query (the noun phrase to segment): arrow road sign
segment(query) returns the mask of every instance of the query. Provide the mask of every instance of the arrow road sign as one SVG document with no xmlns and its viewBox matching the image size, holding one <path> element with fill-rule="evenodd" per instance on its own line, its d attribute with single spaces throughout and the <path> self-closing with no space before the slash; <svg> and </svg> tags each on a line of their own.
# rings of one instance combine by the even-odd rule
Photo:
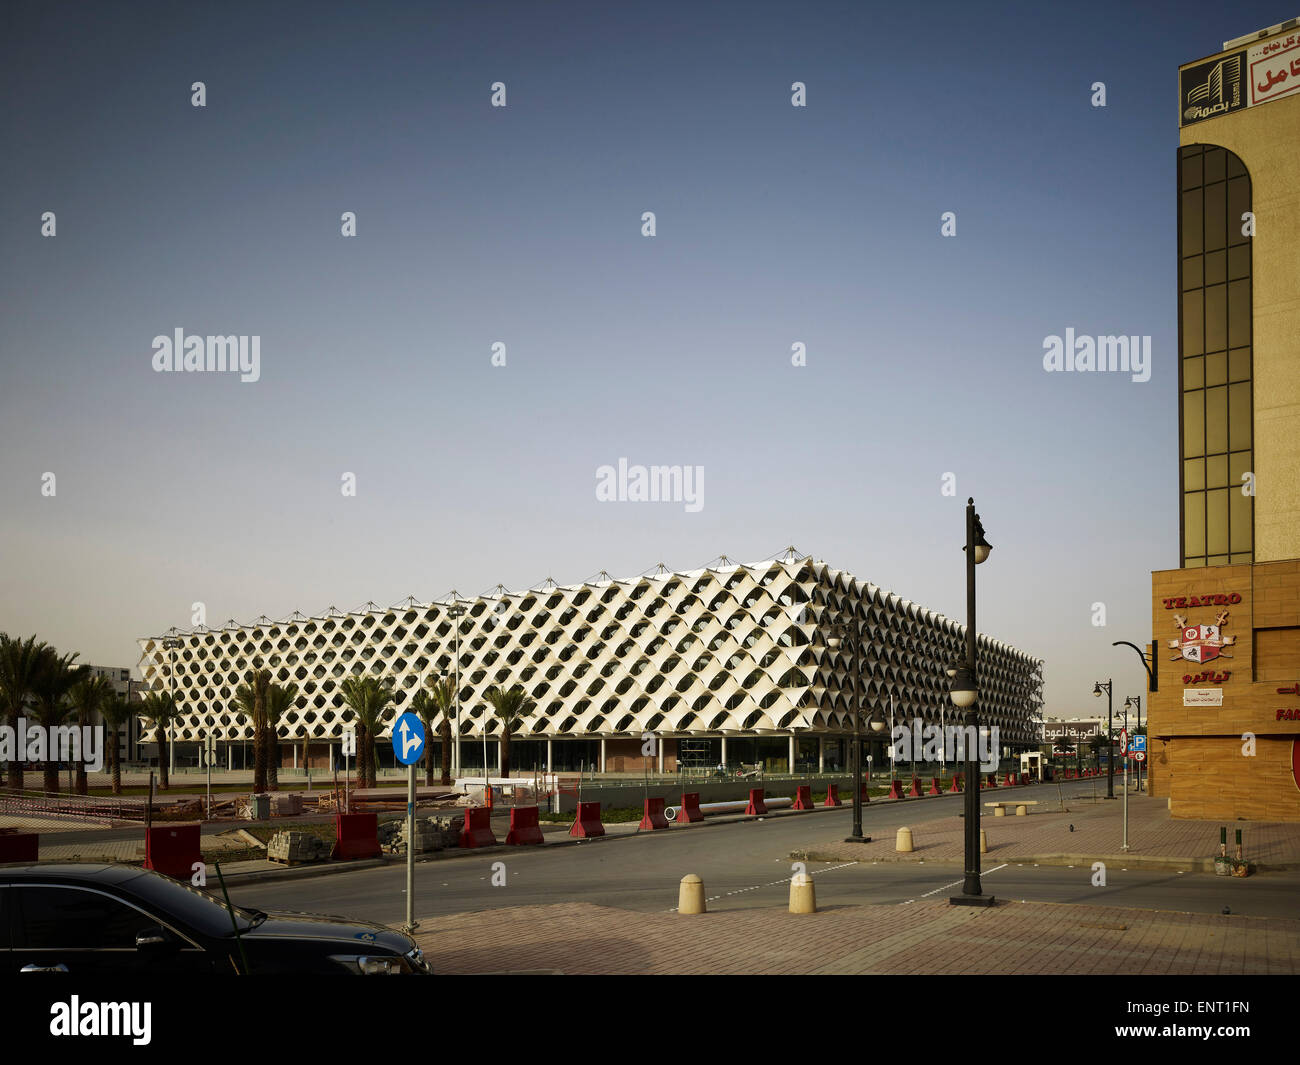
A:
<svg viewBox="0 0 1300 1065">
<path fill-rule="evenodd" d="M 341 736 L 341 753 L 346 756 L 355 756 L 356 752 L 356 733 L 354 728 L 347 727 L 343 729 Z"/>
<path fill-rule="evenodd" d="M 411 765 L 418 761 L 423 753 L 425 745 L 425 732 L 423 724 L 417 715 L 410 713 L 404 713 L 395 722 L 391 733 L 394 752 L 397 759 L 402 765 Z"/>
</svg>

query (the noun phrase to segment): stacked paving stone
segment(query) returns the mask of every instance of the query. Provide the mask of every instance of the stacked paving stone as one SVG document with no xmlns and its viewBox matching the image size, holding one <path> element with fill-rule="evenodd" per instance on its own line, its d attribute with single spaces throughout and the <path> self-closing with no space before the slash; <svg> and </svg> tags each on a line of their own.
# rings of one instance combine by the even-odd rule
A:
<svg viewBox="0 0 1300 1065">
<path fill-rule="evenodd" d="M 267 856 L 269 860 L 291 864 L 323 860 L 329 857 L 331 847 L 328 842 L 308 832 L 286 830 L 275 833 L 268 844 Z"/>
<path fill-rule="evenodd" d="M 463 817 L 428 817 L 415 820 L 415 853 L 423 853 L 457 847 L 463 824 Z M 391 854 L 405 854 L 407 850 L 407 824 L 405 820 L 395 820 L 378 825 L 378 833 L 381 849 Z"/>
</svg>

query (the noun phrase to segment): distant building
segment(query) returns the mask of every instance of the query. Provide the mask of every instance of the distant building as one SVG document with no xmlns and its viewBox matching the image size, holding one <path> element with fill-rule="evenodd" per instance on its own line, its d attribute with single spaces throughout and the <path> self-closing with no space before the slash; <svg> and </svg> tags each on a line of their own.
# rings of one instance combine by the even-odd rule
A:
<svg viewBox="0 0 1300 1065">
<path fill-rule="evenodd" d="M 412 599 L 392 607 L 307 615 L 140 639 L 143 676 L 155 689 L 175 691 L 182 715 L 175 734 L 181 742 L 195 742 L 211 731 L 224 745 L 248 740 L 252 725 L 237 709 L 233 695 L 255 667 L 269 668 L 276 682 L 298 684 L 300 698 L 281 724 L 281 739 L 332 748 L 351 719 L 340 689 L 343 679 L 358 672 L 381 678 L 398 693 L 385 728 L 431 678 L 457 676 L 460 688 L 459 765 L 482 766 L 485 731 L 495 750 L 499 726 L 483 697 L 488 688 L 521 686 L 535 703 L 510 740 L 513 767 L 623 771 L 761 761 L 772 767 L 845 765 L 852 728 L 853 673 L 857 671 L 862 730 L 872 736 L 875 765 L 883 765 L 888 721 L 938 723 L 953 716 L 945 668 L 964 651 L 964 625 L 792 550 L 781 558 L 744 566 L 726 560 L 705 569 L 647 575 L 561 586 L 550 581 L 528 591 L 420 603 Z M 1039 743 L 1042 696 L 1042 661 L 989 636 L 979 636 L 980 724 L 999 727 L 1002 748 L 1023 749 Z M 833 650 L 827 642 L 834 625 L 857 623 L 862 639 Z M 871 715 L 883 731 L 870 731 Z"/>
</svg>

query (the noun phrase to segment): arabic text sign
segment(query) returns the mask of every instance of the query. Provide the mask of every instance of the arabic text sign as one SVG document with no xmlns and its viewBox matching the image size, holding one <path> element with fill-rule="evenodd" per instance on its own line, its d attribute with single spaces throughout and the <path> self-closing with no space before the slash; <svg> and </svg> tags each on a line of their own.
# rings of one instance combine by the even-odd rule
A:
<svg viewBox="0 0 1300 1065">
<path fill-rule="evenodd" d="M 1249 105 L 1265 102 L 1300 91 L 1300 34 L 1294 34 L 1250 49 L 1247 57 Z"/>
<path fill-rule="evenodd" d="M 1188 688 L 1183 691 L 1183 703 L 1184 707 L 1197 706 L 1223 706 L 1223 688 L 1202 688 L 1198 689 Z"/>
<path fill-rule="evenodd" d="M 1300 32 L 1294 32 L 1184 69 L 1180 74 L 1180 125 L 1184 126 L 1300 92 Z"/>
</svg>

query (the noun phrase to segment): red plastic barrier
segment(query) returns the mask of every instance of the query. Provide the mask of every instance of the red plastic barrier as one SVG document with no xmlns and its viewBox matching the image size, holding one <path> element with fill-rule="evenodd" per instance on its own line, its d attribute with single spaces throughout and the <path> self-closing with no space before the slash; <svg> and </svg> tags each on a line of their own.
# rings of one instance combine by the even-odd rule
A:
<svg viewBox="0 0 1300 1065">
<path fill-rule="evenodd" d="M 600 802 L 582 802 L 578 803 L 575 821 L 570 830 L 570 835 L 579 838 L 591 838 L 605 835 L 605 829 L 600 818 Z"/>
<path fill-rule="evenodd" d="M 816 808 L 811 796 L 811 785 L 798 785 L 796 789 L 796 798 L 791 808 L 795 810 L 810 810 Z"/>
<path fill-rule="evenodd" d="M 491 829 L 491 807 L 466 808 L 463 828 L 459 838 L 459 847 L 469 849 L 496 845 L 497 841 Z"/>
<path fill-rule="evenodd" d="M 1007 772 L 1004 781 L 1005 786 L 1014 786 L 1016 783 L 1015 774 L 1012 772 Z"/>
<path fill-rule="evenodd" d="M 200 850 L 200 824 L 151 827 L 146 830 L 146 854 L 144 868 L 157 871 L 175 879 L 188 882 L 193 874 L 193 865 L 202 861 Z"/>
<path fill-rule="evenodd" d="M 949 794 L 962 793 L 962 774 L 954 774 L 949 791 Z"/>
<path fill-rule="evenodd" d="M 705 819 L 699 807 L 700 793 L 683 793 L 681 803 L 675 820 L 686 823 L 701 822 Z"/>
<path fill-rule="evenodd" d="M 364 859 L 381 857 L 381 852 L 377 836 L 377 813 L 355 813 L 351 814 L 336 814 L 336 840 L 330 856 L 337 859 Z"/>
<path fill-rule="evenodd" d="M 919 783 L 917 778 L 914 775 L 911 779 L 911 785 L 905 797 L 923 797 L 919 787 Z"/>
<path fill-rule="evenodd" d="M 510 825 L 505 841 L 509 845 L 523 845 L 542 844 L 544 840 L 539 824 L 539 809 L 536 805 L 510 808 Z"/>
<path fill-rule="evenodd" d="M 894 799 L 900 799 L 904 797 L 901 787 L 901 782 L 896 779 L 891 781 L 891 786 L 887 798 Z"/>
<path fill-rule="evenodd" d="M 643 803 L 643 817 L 638 826 L 642 830 L 669 829 L 670 824 L 664 815 L 665 800 L 661 797 L 654 798 L 646 797 Z"/>
<path fill-rule="evenodd" d="M 0 833 L 0 862 L 38 862 L 39 842 L 38 833 Z"/>
<path fill-rule="evenodd" d="M 863 781 L 860 786 L 861 796 L 861 802 L 865 804 L 870 801 L 869 788 L 868 782 Z"/>
<path fill-rule="evenodd" d="M 746 811 L 746 815 L 762 815 L 768 813 L 765 803 L 764 788 L 749 789 L 749 801 Z"/>
<path fill-rule="evenodd" d="M 843 805 L 838 795 L 838 788 L 836 784 L 832 783 L 828 785 L 828 791 L 824 806 L 829 807 L 835 807 Z"/>
<path fill-rule="evenodd" d="M 943 793 L 940 785 L 940 781 L 937 777 L 932 779 L 932 783 L 927 795 L 942 795 Z"/>
</svg>

